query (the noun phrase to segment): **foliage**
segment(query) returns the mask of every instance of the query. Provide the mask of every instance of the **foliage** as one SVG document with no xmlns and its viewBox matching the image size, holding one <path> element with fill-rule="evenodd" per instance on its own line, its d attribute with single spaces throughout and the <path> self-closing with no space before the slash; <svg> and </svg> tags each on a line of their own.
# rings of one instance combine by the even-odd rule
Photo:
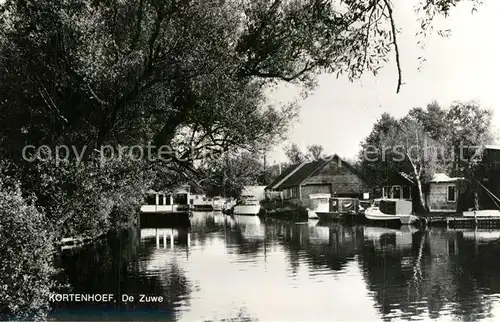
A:
<svg viewBox="0 0 500 322">
<path fill-rule="evenodd" d="M 389 133 L 396 131 L 399 121 L 387 113 L 383 113 L 380 119 L 375 123 L 371 132 L 361 144 L 361 150 L 358 157 L 363 175 L 371 181 L 373 185 L 383 186 L 392 179 L 395 173 L 398 173 L 407 169 L 407 164 L 399 162 L 392 162 L 394 156 L 393 153 L 392 147 L 385 146 L 383 138 L 389 135 Z"/>
<path fill-rule="evenodd" d="M 301 153 L 300 149 L 297 144 L 294 143 L 289 146 L 285 148 L 285 154 L 290 162 L 293 164 L 297 164 L 300 163 L 305 162 L 307 159 L 306 155 L 302 152 Z"/>
<path fill-rule="evenodd" d="M 473 175 L 482 146 L 491 142 L 493 138 L 491 131 L 492 112 L 482 108 L 476 103 L 455 103 L 448 109 L 443 109 L 434 101 L 425 110 L 421 108 L 414 108 L 402 119 L 398 120 L 386 113 L 378 120 L 369 136 L 364 140 L 360 154 L 362 169 L 365 176 L 378 185 L 382 186 L 388 182 L 398 173 L 404 173 L 415 182 L 419 190 L 422 206 L 426 208 L 425 201 L 422 191 L 422 186 L 430 180 L 435 172 L 445 172 L 454 176 L 463 176 L 467 177 Z"/>
<path fill-rule="evenodd" d="M 325 157 L 324 151 L 324 147 L 322 145 L 316 144 L 311 145 L 307 146 L 307 159 L 312 160 L 310 161 L 319 160 L 324 157 Z"/>
<path fill-rule="evenodd" d="M 31 164 L 32 168 L 25 168 L 25 180 L 24 190 L 28 193 L 37 193 L 38 198 L 37 204 L 45 209 L 48 221 L 53 227 L 57 227 L 58 237 L 64 237 L 78 235 L 96 236 L 119 224 L 126 224 L 132 222 L 142 201 L 145 187 L 152 185 L 153 175 L 140 163 L 124 160 L 111 160 L 104 163 L 93 161 L 84 162 L 78 165 L 71 162 L 63 162 L 56 166 L 52 161 L 42 161 Z"/>
<path fill-rule="evenodd" d="M 147 143 L 180 145 L 183 151 L 189 149 L 196 152 L 193 157 L 200 157 L 208 150 L 269 144 L 277 140 L 296 115 L 296 106 L 267 106 L 263 94 L 264 90 L 278 81 L 296 82 L 311 88 L 318 72 L 347 73 L 350 78 L 357 78 L 365 71 L 377 71 L 387 59 L 392 44 L 397 50 L 392 5 L 389 0 L 332 2 L 312 0 L 200 1 L 181 0 L 161 1 L 149 0 L 127 1 L 46 0 L 30 2 L 8 0 L 1 6 L 0 65 L 0 87 L 5 96 L 0 103 L 2 152 L 13 157 L 19 156 L 19 147 L 25 144 L 69 144 L 99 146 L 104 143 Z M 453 0 L 435 2 L 425 1 L 424 16 L 447 15 L 457 1 Z"/>
<path fill-rule="evenodd" d="M 19 185 L 11 178 L 0 172 L 0 256 L 2 263 L 0 267 L 0 319 L 44 319 L 48 306 L 48 296 L 53 285 L 52 277 L 55 272 L 52 265 L 52 234 L 44 216 L 34 205 L 35 200 L 30 198 L 23 198 Z"/>
<path fill-rule="evenodd" d="M 263 163 L 252 154 L 247 152 L 233 154 L 227 153 L 222 157 L 209 163 L 206 169 L 206 175 L 208 179 L 204 183 L 204 184 L 212 194 L 222 195 L 234 197 L 239 197 L 245 185 L 257 185 L 259 179 L 262 175 L 263 171 Z"/>
</svg>

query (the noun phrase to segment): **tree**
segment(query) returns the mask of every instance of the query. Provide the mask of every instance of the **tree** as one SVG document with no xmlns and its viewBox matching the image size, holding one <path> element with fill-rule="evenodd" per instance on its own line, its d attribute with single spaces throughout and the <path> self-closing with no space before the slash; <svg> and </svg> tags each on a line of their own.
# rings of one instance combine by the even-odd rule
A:
<svg viewBox="0 0 500 322">
<path fill-rule="evenodd" d="M 394 155 L 392 162 L 409 163 L 411 167 L 406 173 L 412 180 L 417 187 L 422 208 L 427 210 L 427 206 L 423 190 L 423 184 L 428 182 L 434 174 L 439 162 L 436 156 L 436 148 L 439 143 L 433 140 L 420 122 L 410 118 L 405 118 L 400 121 L 398 126 L 393 128 L 385 135 L 383 135 L 382 140 L 384 145 L 390 147 Z"/>
<path fill-rule="evenodd" d="M 294 143 L 285 148 L 285 153 L 287 157 L 292 164 L 296 164 L 304 162 L 307 160 L 306 155 L 300 151 L 300 149 L 297 144 Z"/>
<path fill-rule="evenodd" d="M 445 172 L 454 176 L 464 176 L 469 177 L 473 174 L 482 146 L 491 142 L 491 111 L 480 108 L 477 104 L 467 103 L 455 103 L 448 109 L 443 109 L 434 101 L 425 110 L 421 108 L 414 108 L 402 119 L 398 120 L 385 113 L 377 122 L 369 136 L 364 140 L 360 154 L 362 171 L 374 184 L 382 186 L 393 176 L 398 173 L 405 173 L 416 185 L 419 191 L 421 205 L 425 210 L 426 206 L 422 193 L 422 185 L 428 182 L 436 171 Z"/>
<path fill-rule="evenodd" d="M 493 115 L 491 110 L 481 108 L 476 102 L 456 102 L 449 109 L 447 115 L 447 120 L 450 125 L 450 129 L 448 141 L 451 154 L 449 169 L 452 174 L 459 175 L 470 176 L 474 170 L 475 166 L 480 158 L 480 152 L 485 145 L 493 143 L 494 137 L 491 128 Z"/>
<path fill-rule="evenodd" d="M 226 153 L 221 158 L 215 159 L 207 163 L 205 167 L 204 173 L 207 179 L 204 184 L 211 195 L 222 195 L 235 197 L 239 197 L 245 185 L 256 185 L 260 176 L 262 176 L 263 170 L 263 164 L 250 153 L 246 152 L 240 153 Z"/>
<path fill-rule="evenodd" d="M 323 146 L 318 144 L 312 144 L 314 145 L 309 145 L 307 148 L 307 159 L 310 160 L 320 160 L 321 158 L 325 157 L 324 150 Z"/>
<path fill-rule="evenodd" d="M 375 123 L 371 132 L 364 140 L 361 144 L 361 149 L 358 157 L 363 175 L 370 180 L 373 185 L 377 187 L 382 187 L 392 178 L 395 173 L 398 173 L 403 170 L 401 163 L 392 162 L 392 156 L 393 152 L 391 147 L 384 146 L 384 142 L 383 138 L 387 136 L 391 131 L 396 131 L 399 121 L 387 113 L 383 113 L 380 119 Z"/>
</svg>

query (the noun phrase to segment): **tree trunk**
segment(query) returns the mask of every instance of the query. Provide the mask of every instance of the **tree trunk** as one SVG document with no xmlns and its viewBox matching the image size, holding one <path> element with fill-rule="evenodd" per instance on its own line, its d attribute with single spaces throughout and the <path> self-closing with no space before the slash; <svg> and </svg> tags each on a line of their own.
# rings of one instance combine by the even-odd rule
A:
<svg viewBox="0 0 500 322">
<path fill-rule="evenodd" d="M 419 195 L 420 203 L 424 211 L 428 211 L 424 195 L 423 193 L 421 179 L 419 178 L 416 179 L 417 183 L 418 191 Z"/>
</svg>

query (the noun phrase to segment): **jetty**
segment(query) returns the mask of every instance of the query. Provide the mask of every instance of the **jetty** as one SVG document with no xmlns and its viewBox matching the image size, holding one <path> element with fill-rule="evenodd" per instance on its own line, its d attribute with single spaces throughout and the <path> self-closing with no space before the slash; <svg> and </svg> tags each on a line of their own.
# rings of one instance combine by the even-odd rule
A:
<svg viewBox="0 0 500 322">
<path fill-rule="evenodd" d="M 420 217 L 428 226 L 435 227 L 460 228 L 472 228 L 476 227 L 483 228 L 500 228 L 500 212 L 493 211 L 491 212 L 496 212 L 496 215 L 491 213 L 487 214 L 481 211 L 477 211 L 475 216 L 467 214 L 470 212 L 441 215 L 422 216 Z"/>
</svg>

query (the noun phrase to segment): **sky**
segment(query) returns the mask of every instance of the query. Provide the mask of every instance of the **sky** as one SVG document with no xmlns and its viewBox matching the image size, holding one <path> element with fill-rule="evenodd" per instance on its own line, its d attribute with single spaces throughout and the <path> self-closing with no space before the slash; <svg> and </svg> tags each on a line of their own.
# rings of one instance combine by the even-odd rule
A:
<svg viewBox="0 0 500 322">
<path fill-rule="evenodd" d="M 451 29 L 452 33 L 448 39 L 434 35 L 427 38 L 425 50 L 422 50 L 415 35 L 418 30 L 417 17 L 413 10 L 416 0 L 394 1 L 396 25 L 400 30 L 399 41 L 403 82 L 400 93 L 396 95 L 397 79 L 397 71 L 393 51 L 389 62 L 376 77 L 371 74 L 367 74 L 351 84 L 344 75 L 337 79 L 334 75 L 324 74 L 319 76 L 318 88 L 305 99 L 300 101 L 300 113 L 298 122 L 294 124 L 289 132 L 287 141 L 271 150 L 267 156 L 270 164 L 287 161 L 282 147 L 295 142 L 303 151 L 309 144 L 321 144 L 329 155 L 335 153 L 343 157 L 350 158 L 355 156 L 360 148 L 360 143 L 370 132 L 373 125 L 383 112 L 387 112 L 396 117 L 403 117 L 412 107 L 423 107 L 435 100 L 443 107 L 448 107 L 455 101 L 478 101 L 482 107 L 492 109 L 494 113 L 494 127 L 500 127 L 500 92 L 498 86 L 500 79 L 500 51 L 496 31 L 500 29 L 500 1 L 486 0 L 477 12 L 471 13 L 472 6 L 467 3 L 461 4 L 452 10 L 449 18 L 437 21 L 438 27 L 445 29 Z M 274 91 L 272 100 L 280 102 L 290 101 L 294 97 L 298 97 L 298 90 L 288 87 Z M 418 56 L 424 56 L 426 60 L 419 71 Z"/>
</svg>

